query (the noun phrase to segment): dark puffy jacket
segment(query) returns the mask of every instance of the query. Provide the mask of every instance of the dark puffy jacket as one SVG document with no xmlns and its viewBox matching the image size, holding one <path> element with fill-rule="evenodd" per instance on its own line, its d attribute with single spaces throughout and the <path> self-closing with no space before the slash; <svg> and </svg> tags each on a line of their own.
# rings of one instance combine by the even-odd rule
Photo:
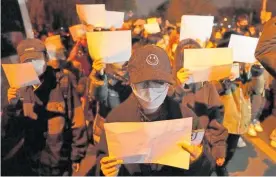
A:
<svg viewBox="0 0 276 177">
<path fill-rule="evenodd" d="M 14 109 L 16 111 L 23 111 L 23 118 L 28 120 L 27 127 L 24 135 L 25 137 L 24 147 L 27 155 L 33 167 L 39 175 L 57 175 L 70 174 L 71 164 L 70 162 L 79 163 L 86 153 L 87 141 L 87 135 L 83 111 L 77 94 L 69 79 L 68 75 L 61 71 L 59 72 L 55 71 L 49 66 L 43 76 L 44 79 L 41 86 L 35 90 L 31 86 L 23 88 L 20 91 L 22 105 L 18 104 Z"/>
</svg>

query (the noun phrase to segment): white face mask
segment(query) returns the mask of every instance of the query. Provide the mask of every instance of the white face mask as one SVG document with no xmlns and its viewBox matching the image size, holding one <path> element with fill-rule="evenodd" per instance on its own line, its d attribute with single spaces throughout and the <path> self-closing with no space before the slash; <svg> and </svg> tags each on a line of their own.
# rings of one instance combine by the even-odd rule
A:
<svg viewBox="0 0 276 177">
<path fill-rule="evenodd" d="M 143 108 L 148 109 L 155 109 L 159 107 L 164 101 L 167 95 L 168 90 L 169 88 L 167 84 L 164 89 L 164 87 L 160 88 L 152 88 L 138 89 L 138 90 L 133 86 L 132 85 L 133 92 L 136 96 L 139 102 L 142 106 Z"/>
<path fill-rule="evenodd" d="M 46 67 L 46 62 L 43 60 L 32 60 L 31 62 L 34 67 L 35 70 L 38 76 L 42 75 L 45 71 Z"/>
</svg>

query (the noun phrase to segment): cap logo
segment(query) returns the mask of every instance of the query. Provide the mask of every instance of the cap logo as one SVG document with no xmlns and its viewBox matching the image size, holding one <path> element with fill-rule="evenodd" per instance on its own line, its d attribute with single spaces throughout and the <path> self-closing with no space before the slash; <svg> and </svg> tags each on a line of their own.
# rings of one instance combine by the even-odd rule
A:
<svg viewBox="0 0 276 177">
<path fill-rule="evenodd" d="M 32 47 L 33 48 L 26 48 L 25 51 L 34 51 L 36 49 Z"/>
<path fill-rule="evenodd" d="M 148 55 L 148 57 L 146 59 L 147 64 L 154 66 L 158 65 L 159 64 L 159 60 L 157 56 L 155 54 L 152 54 Z"/>
</svg>

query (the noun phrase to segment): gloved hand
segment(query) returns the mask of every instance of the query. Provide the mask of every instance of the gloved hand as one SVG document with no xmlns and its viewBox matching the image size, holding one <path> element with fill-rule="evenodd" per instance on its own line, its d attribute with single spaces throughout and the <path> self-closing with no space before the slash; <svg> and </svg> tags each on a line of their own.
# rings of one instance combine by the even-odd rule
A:
<svg viewBox="0 0 276 177">
<path fill-rule="evenodd" d="M 191 75 L 191 74 L 188 69 L 182 68 L 177 72 L 177 78 L 180 85 L 182 85 L 186 83 L 189 79 Z"/>
<path fill-rule="evenodd" d="M 8 100 L 9 104 L 15 105 L 19 100 L 19 88 L 10 87 L 8 90 L 7 95 Z"/>
<path fill-rule="evenodd" d="M 201 145 L 190 145 L 184 142 L 182 143 L 177 144 L 182 147 L 181 148 L 189 153 L 190 153 L 190 161 L 192 162 L 199 158 L 203 151 L 203 146 Z"/>
</svg>

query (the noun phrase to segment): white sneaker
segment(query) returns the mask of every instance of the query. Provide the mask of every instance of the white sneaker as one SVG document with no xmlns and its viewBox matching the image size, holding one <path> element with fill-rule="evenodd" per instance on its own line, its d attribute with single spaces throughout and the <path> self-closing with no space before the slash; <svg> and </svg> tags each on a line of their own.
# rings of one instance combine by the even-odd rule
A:
<svg viewBox="0 0 276 177">
<path fill-rule="evenodd" d="M 241 137 L 240 137 L 238 141 L 237 147 L 241 148 L 246 146 L 246 144 Z"/>
<path fill-rule="evenodd" d="M 263 129 L 259 121 L 257 121 L 254 125 L 254 129 L 258 132 L 263 132 Z"/>
<path fill-rule="evenodd" d="M 251 136 L 255 137 L 256 135 L 257 137 L 257 131 L 256 133 L 255 126 L 252 124 L 250 124 L 249 128 L 247 133 Z"/>
</svg>

